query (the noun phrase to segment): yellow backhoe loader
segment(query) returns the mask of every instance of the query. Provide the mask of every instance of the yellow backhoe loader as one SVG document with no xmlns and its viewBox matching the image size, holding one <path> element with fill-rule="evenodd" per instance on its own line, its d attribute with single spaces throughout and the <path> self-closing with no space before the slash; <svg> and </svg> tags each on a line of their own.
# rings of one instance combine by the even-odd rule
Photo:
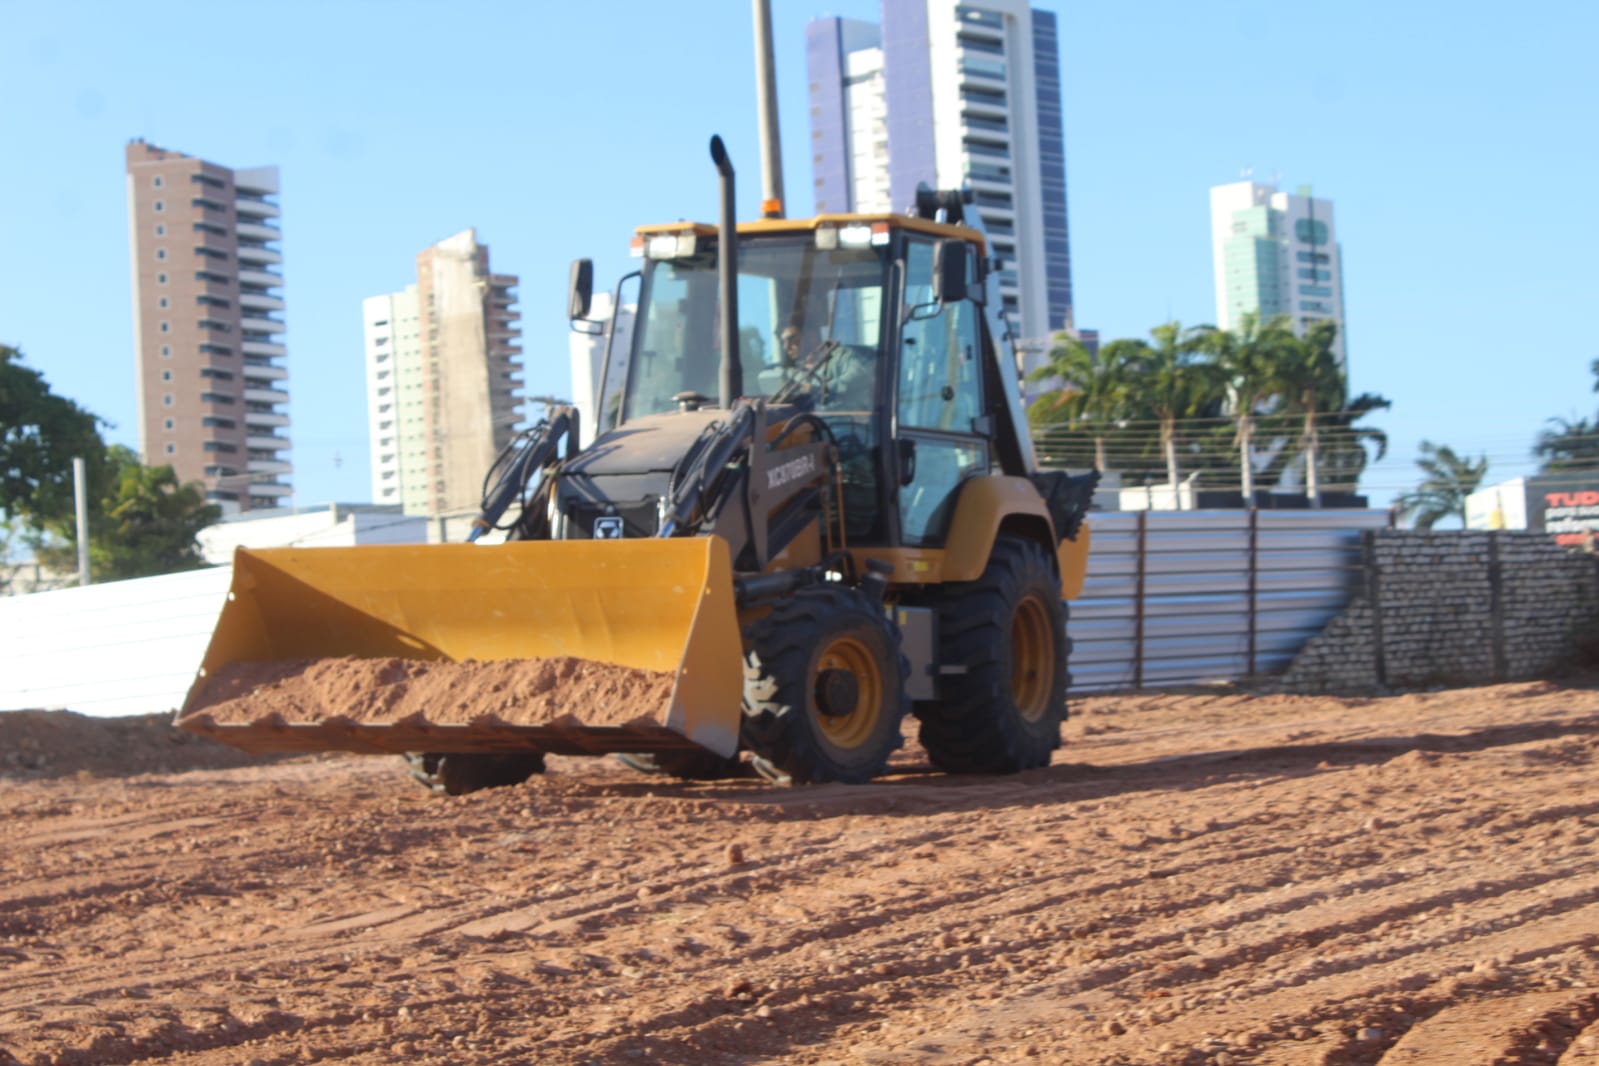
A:
<svg viewBox="0 0 1599 1066">
<path fill-rule="evenodd" d="M 946 772 L 1007 773 L 1045 765 L 1059 744 L 1068 682 L 1065 602 L 1080 592 L 1090 540 L 1084 517 L 1098 476 L 1038 471 L 1019 392 L 1017 362 L 993 255 L 967 193 L 920 190 L 910 212 L 733 222 L 733 170 L 719 138 L 710 147 L 721 178 L 721 223 L 643 226 L 632 241 L 639 268 L 617 285 L 617 307 L 630 286 L 637 310 L 629 349 L 606 352 L 595 438 L 582 447 L 575 409 L 554 409 L 495 464 L 474 534 L 503 528 L 506 542 L 237 551 L 231 592 L 178 724 L 252 752 L 340 750 L 406 753 L 421 780 L 451 794 L 522 780 L 542 769 L 544 754 L 620 754 L 635 767 L 706 778 L 754 768 L 782 780 L 863 782 L 882 772 L 911 713 L 930 759 Z M 530 697 L 514 689 L 468 717 L 447 713 L 481 668 L 560 663 Z M 340 689 L 333 705 L 296 700 L 292 683 L 329 662 L 386 664 Z M 567 703 L 560 679 L 587 665 L 658 680 L 645 697 L 603 686 Z M 569 297 L 574 328 L 591 328 L 592 265 L 574 262 Z M 418 685 L 423 669 L 458 670 L 430 689 Z"/>
</svg>

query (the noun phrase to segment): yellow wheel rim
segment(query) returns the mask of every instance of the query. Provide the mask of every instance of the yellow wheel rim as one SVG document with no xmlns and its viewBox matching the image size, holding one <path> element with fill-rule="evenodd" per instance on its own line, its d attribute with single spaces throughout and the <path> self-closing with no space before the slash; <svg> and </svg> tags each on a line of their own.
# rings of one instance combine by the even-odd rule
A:
<svg viewBox="0 0 1599 1066">
<path fill-rule="evenodd" d="M 1054 643 L 1049 610 L 1039 597 L 1031 594 L 1019 604 L 1011 625 L 1010 640 L 1012 660 L 1011 671 L 1011 693 L 1014 704 L 1024 719 L 1035 722 L 1041 720 L 1049 705 L 1053 688 L 1054 662 Z"/>
<path fill-rule="evenodd" d="M 885 685 L 877 660 L 864 643 L 852 637 L 837 637 L 830 641 L 818 656 L 809 682 L 813 716 L 826 739 L 840 749 L 849 750 L 858 747 L 871 737 L 881 716 Z M 816 708 L 815 685 L 824 670 L 843 670 L 853 676 L 857 687 L 857 699 L 853 710 L 848 715 L 827 715 Z"/>
</svg>

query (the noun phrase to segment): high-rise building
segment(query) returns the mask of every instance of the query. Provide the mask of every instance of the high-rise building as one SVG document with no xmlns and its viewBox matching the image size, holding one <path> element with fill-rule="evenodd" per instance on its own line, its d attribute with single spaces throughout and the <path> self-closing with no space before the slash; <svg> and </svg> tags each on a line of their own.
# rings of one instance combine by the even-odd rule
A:
<svg viewBox="0 0 1599 1066">
<path fill-rule="evenodd" d="M 1073 326 L 1057 23 L 1053 13 L 1029 8 L 1025 0 L 882 0 L 880 24 L 837 18 L 816 19 L 807 26 L 807 61 L 810 85 L 811 141 L 817 212 L 906 210 L 919 183 L 947 189 L 969 184 L 995 252 L 1004 262 L 999 278 L 1002 297 L 1023 345 L 1041 361 L 1050 334 Z"/>
<path fill-rule="evenodd" d="M 428 511 L 426 467 L 427 450 L 421 429 L 425 418 L 423 395 L 423 361 L 417 292 L 414 283 L 401 292 L 370 297 L 363 301 L 373 504 L 401 505 L 407 513 L 418 514 Z"/>
<path fill-rule="evenodd" d="M 140 449 L 144 463 L 171 465 L 181 480 L 203 482 L 209 499 L 231 512 L 278 507 L 291 495 L 283 309 L 277 167 L 234 170 L 136 140 L 126 148 Z"/>
<path fill-rule="evenodd" d="M 400 503 L 405 513 L 434 515 L 475 509 L 479 505 L 484 475 L 518 429 L 521 362 L 519 312 L 515 311 L 517 276 L 491 273 L 488 250 L 470 228 L 423 251 L 416 259 L 417 282 L 401 292 L 370 297 L 363 302 L 374 503 Z"/>
<path fill-rule="evenodd" d="M 1337 243 L 1332 201 L 1313 197 L 1308 186 L 1293 194 L 1279 192 L 1274 185 L 1244 181 L 1213 187 L 1210 193 L 1213 258 L 1218 326 L 1234 330 L 1245 313 L 1253 313 L 1263 320 L 1286 315 L 1299 335 L 1315 320 L 1332 320 L 1338 324 L 1336 351 L 1340 367 L 1346 364 L 1341 246 Z"/>
</svg>

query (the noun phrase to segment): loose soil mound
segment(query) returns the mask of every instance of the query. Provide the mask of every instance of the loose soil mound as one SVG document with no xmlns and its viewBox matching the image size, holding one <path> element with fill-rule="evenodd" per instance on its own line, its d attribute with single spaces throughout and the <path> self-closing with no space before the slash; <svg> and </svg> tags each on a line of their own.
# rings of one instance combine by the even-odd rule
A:
<svg viewBox="0 0 1599 1066">
<path fill-rule="evenodd" d="M 192 770 L 248 766 L 261 762 L 260 758 L 174 728 L 170 714 L 95 719 L 71 712 L 19 711 L 0 713 L 0 777 L 55 777 L 79 774 L 101 776 L 180 773 Z"/>
<path fill-rule="evenodd" d="M 1347 1066 L 1599 1062 L 1599 691 L 1523 684 L 1365 700 L 1197 692 L 1082 699 L 1053 766 L 1011 778 L 947 778 L 908 757 L 873 785 L 778 789 L 742 780 L 693 785 L 632 774 L 609 759 L 550 759 L 550 771 L 519 786 L 454 798 L 430 796 L 410 782 L 399 759 L 349 757 L 158 777 L 5 781 L 0 787 L 0 1063 L 231 1066 L 242 1063 L 669 1064 L 1218 1066 Z"/>
<path fill-rule="evenodd" d="M 656 718 L 670 702 L 674 675 L 567 657 L 492 661 L 429 661 L 394 658 L 364 659 L 346 658 L 228 663 L 206 682 L 195 708 L 225 724 L 249 724 L 277 714 L 289 722 L 316 722 L 340 715 L 362 723 L 387 723 L 417 715 L 436 725 L 465 724 L 487 715 L 518 725 L 540 725 L 571 714 L 592 726 L 619 726 L 640 718 Z"/>
</svg>

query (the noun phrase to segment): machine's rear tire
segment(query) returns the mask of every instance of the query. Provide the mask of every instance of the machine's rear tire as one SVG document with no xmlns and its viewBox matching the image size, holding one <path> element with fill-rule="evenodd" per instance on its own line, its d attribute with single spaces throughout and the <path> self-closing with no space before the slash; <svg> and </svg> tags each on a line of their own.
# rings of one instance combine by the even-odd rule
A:
<svg viewBox="0 0 1599 1066">
<path fill-rule="evenodd" d="M 909 668 L 901 651 L 899 632 L 878 606 L 857 589 L 825 587 L 799 591 L 749 628 L 746 637 L 743 745 L 796 783 L 836 781 L 861 784 L 882 772 L 891 753 L 901 745 L 901 722 L 909 706 L 904 687 Z"/>
<path fill-rule="evenodd" d="M 1003 534 L 997 538 L 987 568 L 977 581 L 947 585 L 938 608 L 939 663 L 965 667 L 965 672 L 940 677 L 940 699 L 915 707 L 921 721 L 920 740 L 936 767 L 954 773 L 1012 773 L 1046 765 L 1060 744 L 1060 728 L 1066 714 L 1068 644 L 1059 576 L 1044 549 L 1034 541 Z"/>
<path fill-rule="evenodd" d="M 432 791 L 450 795 L 463 795 L 483 789 L 516 785 L 545 770 L 545 757 L 541 752 L 509 754 L 413 753 L 406 755 L 413 778 Z"/>
</svg>

